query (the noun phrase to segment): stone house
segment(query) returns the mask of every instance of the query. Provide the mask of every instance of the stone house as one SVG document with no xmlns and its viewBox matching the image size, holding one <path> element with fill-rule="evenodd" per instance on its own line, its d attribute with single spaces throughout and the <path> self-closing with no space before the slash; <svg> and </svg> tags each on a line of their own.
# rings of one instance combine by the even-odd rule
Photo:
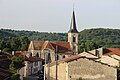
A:
<svg viewBox="0 0 120 80">
<path fill-rule="evenodd" d="M 24 73 L 24 77 L 27 77 L 32 75 L 35 74 L 37 75 L 39 72 L 43 70 L 42 63 L 43 59 L 41 59 L 37 57 L 33 57 L 29 56 L 31 57 L 26 58 L 25 62 Z"/>
<path fill-rule="evenodd" d="M 119 67 L 120 57 L 120 49 L 118 48 L 97 48 L 99 49 L 90 50 L 92 51 L 84 52 L 79 54 L 80 56 L 84 56 L 88 58 L 92 58 L 97 61 L 107 64 L 112 66 Z"/>
<path fill-rule="evenodd" d="M 56 65 L 56 61 L 53 62 L 48 64 L 44 65 L 46 67 L 44 67 L 46 75 L 44 76 L 46 76 L 46 80 L 56 80 L 56 76 L 57 76 L 57 80 L 75 80 L 79 79 L 88 80 L 117 80 L 117 70 L 116 68 L 111 66 L 107 64 L 102 63 L 94 60 L 94 59 L 87 58 L 85 57 L 81 57 L 80 55 L 76 55 L 74 56 L 70 56 L 72 57 L 61 59 L 63 60 L 58 60 L 57 63 L 57 67 Z"/>
</svg>

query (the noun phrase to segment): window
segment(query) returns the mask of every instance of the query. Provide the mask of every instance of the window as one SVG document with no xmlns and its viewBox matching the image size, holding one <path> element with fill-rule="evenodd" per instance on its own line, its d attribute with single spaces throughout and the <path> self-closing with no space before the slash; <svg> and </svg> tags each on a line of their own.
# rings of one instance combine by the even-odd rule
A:
<svg viewBox="0 0 120 80">
<path fill-rule="evenodd" d="M 32 53 L 30 53 L 30 56 L 32 56 Z"/>
<path fill-rule="evenodd" d="M 49 52 L 48 55 L 48 61 L 51 61 L 51 57 Z"/>
<path fill-rule="evenodd" d="M 36 57 L 39 57 L 39 54 L 37 52 Z"/>
<path fill-rule="evenodd" d="M 73 40 L 73 42 L 76 42 L 76 37 L 74 35 Z"/>
<path fill-rule="evenodd" d="M 65 58 L 65 55 L 62 57 Z"/>
<path fill-rule="evenodd" d="M 59 56 L 57 54 L 57 60 L 59 60 Z"/>
</svg>

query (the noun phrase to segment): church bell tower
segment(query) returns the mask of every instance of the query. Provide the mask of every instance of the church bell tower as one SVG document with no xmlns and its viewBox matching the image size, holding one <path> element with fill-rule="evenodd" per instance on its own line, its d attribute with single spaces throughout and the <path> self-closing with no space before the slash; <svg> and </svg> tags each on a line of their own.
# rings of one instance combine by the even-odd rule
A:
<svg viewBox="0 0 120 80">
<path fill-rule="evenodd" d="M 76 27 L 75 13 L 73 9 L 72 19 L 71 17 L 70 31 L 69 29 L 68 34 L 68 42 L 70 42 L 71 47 L 74 53 L 74 54 L 78 54 L 78 31 Z"/>
</svg>

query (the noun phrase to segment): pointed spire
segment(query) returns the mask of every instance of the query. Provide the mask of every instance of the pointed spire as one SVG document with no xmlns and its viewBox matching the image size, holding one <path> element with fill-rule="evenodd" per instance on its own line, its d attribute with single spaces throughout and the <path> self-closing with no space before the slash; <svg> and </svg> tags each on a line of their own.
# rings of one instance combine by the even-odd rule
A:
<svg viewBox="0 0 120 80">
<path fill-rule="evenodd" d="M 73 14 L 71 19 L 71 23 L 69 32 L 74 33 L 78 33 L 78 30 L 76 28 L 76 23 L 74 10 L 73 9 Z"/>
</svg>

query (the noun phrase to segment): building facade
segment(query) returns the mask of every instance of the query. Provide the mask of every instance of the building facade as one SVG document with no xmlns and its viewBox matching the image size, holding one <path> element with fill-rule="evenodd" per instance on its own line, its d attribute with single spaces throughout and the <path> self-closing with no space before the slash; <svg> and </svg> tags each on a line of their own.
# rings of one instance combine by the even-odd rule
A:
<svg viewBox="0 0 120 80">
<path fill-rule="evenodd" d="M 58 61 L 57 69 L 57 73 L 56 70 L 56 63 L 53 62 L 53 63 L 45 65 L 46 75 L 47 80 L 56 80 L 56 72 L 57 74 L 57 79 L 60 80 L 78 80 L 76 79 L 80 80 L 78 79 L 89 80 L 117 80 L 117 69 L 109 65 L 94 61 L 94 60 L 88 58 L 82 57 L 78 56 L 80 55 L 76 55 L 68 58 L 66 58 L 60 61 Z"/>
</svg>

